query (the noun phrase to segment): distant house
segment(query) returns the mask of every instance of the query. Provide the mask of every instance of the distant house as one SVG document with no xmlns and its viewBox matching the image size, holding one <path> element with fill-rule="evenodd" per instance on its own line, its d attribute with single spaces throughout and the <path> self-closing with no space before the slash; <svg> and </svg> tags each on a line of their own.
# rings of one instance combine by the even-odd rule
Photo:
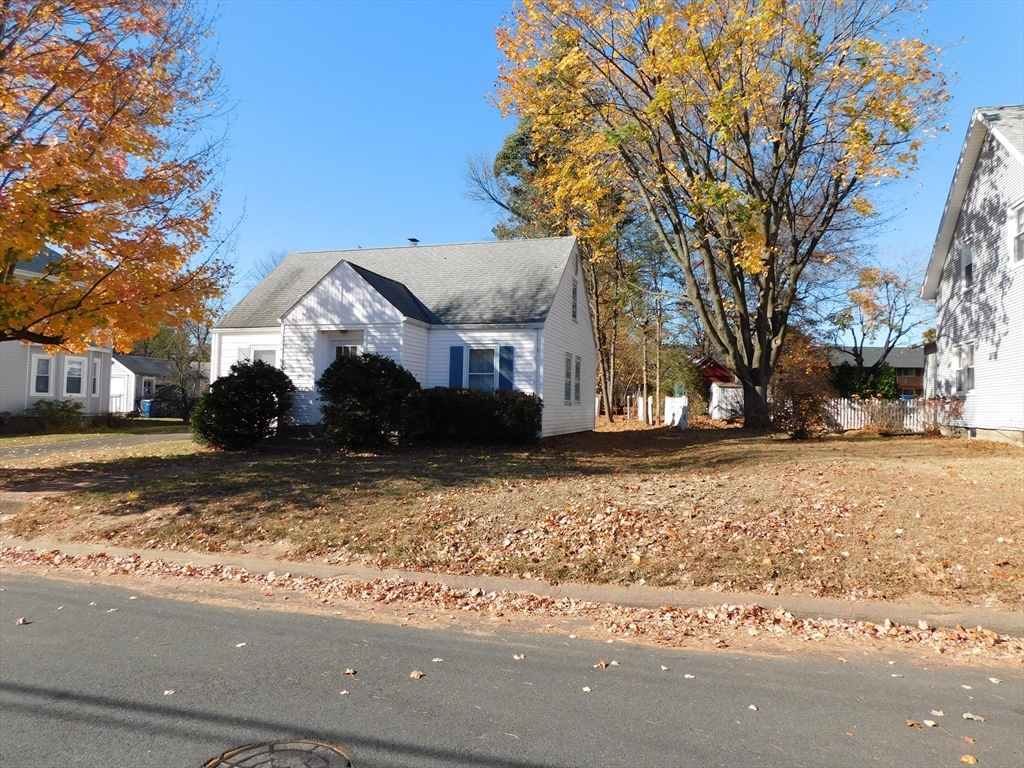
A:
<svg viewBox="0 0 1024 768">
<path fill-rule="evenodd" d="M 211 362 L 213 380 L 227 374 L 234 361 L 259 359 L 282 368 L 298 389 L 292 415 L 299 425 L 320 422 L 316 381 L 335 358 L 370 352 L 390 357 L 410 371 L 423 387 L 448 386 L 489 390 L 516 389 L 543 397 L 542 437 L 594 429 L 596 351 L 575 238 L 559 238 L 357 250 L 292 253 L 213 328 Z"/>
<path fill-rule="evenodd" d="M 925 357 L 923 345 L 892 347 L 884 361 L 895 369 L 897 376 L 898 395 L 902 398 L 919 398 L 924 396 L 924 375 Z M 838 347 L 829 351 L 834 365 L 840 365 L 845 362 L 856 366 L 856 360 L 850 348 Z M 861 348 L 863 367 L 870 368 L 876 364 L 884 351 L 884 347 L 872 347 L 866 346 Z"/>
<path fill-rule="evenodd" d="M 141 399 L 152 399 L 160 386 L 177 383 L 170 361 L 163 359 L 132 355 L 115 355 L 112 360 L 110 391 L 110 413 L 124 413 L 139 409 Z"/>
<path fill-rule="evenodd" d="M 923 285 L 922 296 L 937 306 L 937 338 L 926 350 L 925 392 L 928 397 L 945 397 L 963 400 L 963 422 L 969 435 L 1024 443 L 1024 105 L 976 109 L 972 116 L 942 216 Z"/>
<path fill-rule="evenodd" d="M 735 419 L 743 416 L 744 398 L 742 386 L 735 374 L 720 363 L 711 355 L 706 355 L 694 362 L 701 379 L 709 394 L 708 405 L 708 417 L 719 420 Z"/>
<path fill-rule="evenodd" d="M 19 341 L 0 341 L 0 412 L 21 414 L 42 400 L 69 400 L 81 404 L 83 413 L 90 414 L 104 413 L 108 410 L 111 357 L 111 349 L 91 346 L 80 355 L 60 352 L 49 353 L 42 345 L 23 343 Z M 49 249 L 45 249 L 31 261 L 18 262 L 14 271 L 14 278 L 27 281 L 45 279 L 47 265 L 61 259 L 60 253 Z"/>
</svg>

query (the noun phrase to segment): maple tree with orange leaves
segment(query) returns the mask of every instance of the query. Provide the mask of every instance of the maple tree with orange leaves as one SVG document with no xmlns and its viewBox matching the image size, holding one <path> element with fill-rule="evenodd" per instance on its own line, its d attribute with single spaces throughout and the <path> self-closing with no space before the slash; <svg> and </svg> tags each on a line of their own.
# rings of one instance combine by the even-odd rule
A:
<svg viewBox="0 0 1024 768">
<path fill-rule="evenodd" d="M 223 106 L 218 67 L 205 52 L 210 22 L 190 0 L 3 0 L 0 4 L 0 341 L 17 340 L 77 352 L 91 344 L 129 350 L 133 341 L 155 334 L 161 326 L 208 320 L 208 301 L 223 292 L 231 267 L 219 254 L 217 228 L 219 145 L 216 128 Z"/>
</svg>

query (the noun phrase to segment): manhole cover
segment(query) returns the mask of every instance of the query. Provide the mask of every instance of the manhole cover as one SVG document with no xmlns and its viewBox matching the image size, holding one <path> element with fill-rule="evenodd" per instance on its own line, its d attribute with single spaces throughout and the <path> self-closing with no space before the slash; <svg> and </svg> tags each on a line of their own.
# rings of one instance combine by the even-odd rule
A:
<svg viewBox="0 0 1024 768">
<path fill-rule="evenodd" d="M 305 740 L 285 741 L 239 747 L 207 762 L 203 768 L 350 768 L 351 763 L 346 753 L 337 747 Z"/>
</svg>

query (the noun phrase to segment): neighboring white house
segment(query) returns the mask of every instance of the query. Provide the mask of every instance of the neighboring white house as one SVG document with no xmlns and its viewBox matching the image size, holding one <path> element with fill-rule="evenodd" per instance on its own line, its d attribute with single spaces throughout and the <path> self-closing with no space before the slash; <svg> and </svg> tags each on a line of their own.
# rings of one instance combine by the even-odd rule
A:
<svg viewBox="0 0 1024 768">
<path fill-rule="evenodd" d="M 109 410 L 113 413 L 124 413 L 139 409 L 141 399 L 152 399 L 160 385 L 176 383 L 171 364 L 168 360 L 135 355 L 114 355 L 112 360 Z"/>
<path fill-rule="evenodd" d="M 108 409 L 111 359 L 111 350 L 107 348 L 90 347 L 82 354 L 48 353 L 43 346 L 15 341 L 0 342 L 0 413 L 20 414 L 30 409 L 38 402 L 44 400 L 71 400 L 81 404 L 85 414 L 105 413 Z M 14 271 L 15 278 L 28 281 L 44 278 L 46 265 L 60 259 L 60 255 L 50 249 L 45 249 L 30 262 L 19 262 Z"/>
<path fill-rule="evenodd" d="M 1024 105 L 975 109 L 962 149 L 927 270 L 921 296 L 937 305 L 937 338 L 926 350 L 925 396 L 963 399 L 963 422 L 970 436 L 1024 441 Z"/>
<path fill-rule="evenodd" d="M 410 371 L 424 388 L 439 386 L 518 390 L 543 397 L 542 437 L 591 430 L 595 419 L 596 351 L 575 238 L 558 238 L 340 251 L 292 253 L 213 328 L 211 379 L 226 375 L 234 361 L 257 358 L 281 367 L 297 387 L 293 416 L 300 425 L 321 421 L 315 382 L 338 356 L 371 352 L 390 357 Z"/>
</svg>

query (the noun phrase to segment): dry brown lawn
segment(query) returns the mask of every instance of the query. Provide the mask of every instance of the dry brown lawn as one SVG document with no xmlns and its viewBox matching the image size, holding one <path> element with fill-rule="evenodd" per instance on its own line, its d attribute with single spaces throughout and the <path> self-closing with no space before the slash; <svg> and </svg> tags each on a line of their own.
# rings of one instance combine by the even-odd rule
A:
<svg viewBox="0 0 1024 768">
<path fill-rule="evenodd" d="M 733 593 L 793 594 L 894 600 L 923 596 L 949 603 L 1021 607 L 1024 592 L 1024 452 L 1011 446 L 943 438 L 848 436 L 798 442 L 731 429 L 675 430 L 619 428 L 552 440 L 529 450 L 438 447 L 382 455 L 279 456 L 243 461 L 220 453 L 155 459 L 148 476 L 144 459 L 132 458 L 136 479 L 111 489 L 74 490 L 99 471 L 117 474 L 117 461 L 91 461 L 4 473 L 0 485 L 9 490 L 68 490 L 3 517 L 3 532 L 115 543 L 152 549 L 241 550 L 341 562 L 353 560 L 412 570 L 508 575 L 552 581 L 616 582 L 703 588 Z"/>
</svg>

